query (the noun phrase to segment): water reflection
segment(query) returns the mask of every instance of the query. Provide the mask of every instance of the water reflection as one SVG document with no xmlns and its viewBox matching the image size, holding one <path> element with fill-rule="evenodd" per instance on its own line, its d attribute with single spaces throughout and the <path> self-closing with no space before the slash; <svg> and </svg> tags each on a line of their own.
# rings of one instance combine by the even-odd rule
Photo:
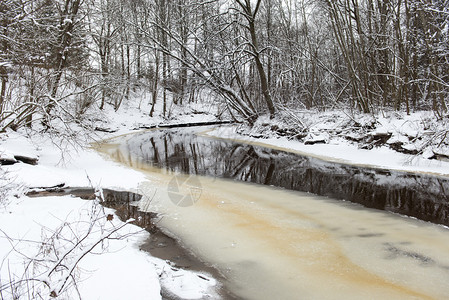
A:
<svg viewBox="0 0 449 300">
<path fill-rule="evenodd" d="M 364 168 L 323 161 L 319 159 L 257 146 L 207 138 L 195 135 L 191 131 L 180 129 L 167 129 L 147 132 L 133 136 L 123 145 L 129 154 L 128 162 L 135 164 L 147 164 L 177 172 L 224 178 L 275 186 L 293 190 L 308 192 L 337 199 L 348 200 L 368 207 L 390 211 L 449 226 L 449 209 L 448 200 L 449 180 L 445 178 L 385 170 Z"/>
</svg>

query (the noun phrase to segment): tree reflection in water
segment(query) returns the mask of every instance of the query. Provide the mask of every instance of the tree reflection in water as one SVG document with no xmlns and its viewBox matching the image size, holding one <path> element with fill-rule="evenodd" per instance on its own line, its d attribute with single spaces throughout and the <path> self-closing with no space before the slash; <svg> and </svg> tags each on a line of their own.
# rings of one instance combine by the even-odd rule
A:
<svg viewBox="0 0 449 300">
<path fill-rule="evenodd" d="M 367 207 L 390 211 L 449 226 L 449 206 L 448 198 L 449 182 L 447 178 L 388 170 L 367 168 L 324 161 L 319 159 L 267 148 L 198 136 L 186 129 L 165 129 L 150 131 L 136 135 L 127 141 L 126 146 L 132 160 L 177 172 L 199 175 L 233 179 L 311 193 L 336 199 L 342 199 L 361 204 Z"/>
</svg>

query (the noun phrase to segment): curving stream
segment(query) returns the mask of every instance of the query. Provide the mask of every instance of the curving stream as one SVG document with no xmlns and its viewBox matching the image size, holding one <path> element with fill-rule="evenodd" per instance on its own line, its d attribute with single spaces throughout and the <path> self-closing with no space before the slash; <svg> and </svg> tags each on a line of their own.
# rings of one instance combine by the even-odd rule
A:
<svg viewBox="0 0 449 300">
<path fill-rule="evenodd" d="M 166 129 L 149 131 L 116 138 L 98 148 L 116 161 L 147 173 L 148 180 L 140 188 L 145 197 L 139 203 L 140 209 L 157 212 L 163 216 L 159 225 L 182 241 L 184 245 L 204 261 L 218 269 L 226 279 L 225 286 L 239 298 L 246 299 L 443 299 L 449 295 L 449 231 L 447 227 L 421 220 L 449 225 L 448 194 L 449 182 L 447 178 L 363 168 L 329 162 L 282 151 L 199 136 L 191 129 Z M 422 220 L 403 216 L 412 216 Z"/>
</svg>

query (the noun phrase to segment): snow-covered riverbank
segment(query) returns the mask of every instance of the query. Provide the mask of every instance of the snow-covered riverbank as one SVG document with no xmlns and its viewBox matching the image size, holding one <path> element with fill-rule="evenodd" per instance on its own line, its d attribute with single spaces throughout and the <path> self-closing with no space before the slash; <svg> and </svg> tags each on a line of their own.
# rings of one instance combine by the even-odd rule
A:
<svg viewBox="0 0 449 300">
<path fill-rule="evenodd" d="M 0 276 L 0 299 L 12 299 L 17 296 L 28 298 L 56 296 L 60 299 L 161 299 L 161 290 L 182 299 L 218 298 L 218 282 L 208 274 L 174 268 L 171 263 L 151 256 L 138 248 L 149 235 L 131 223 L 126 225 L 115 216 L 112 209 L 102 208 L 100 213 L 95 200 L 89 201 L 70 196 L 50 196 L 31 198 L 24 195 L 28 190 L 59 186 L 106 188 L 137 191 L 140 184 L 147 180 L 143 174 L 110 161 L 89 147 L 66 147 L 63 141 L 45 134 L 28 133 L 24 130 L 20 132 L 10 131 L 0 136 L 0 159 L 14 162 L 16 157 L 26 157 L 38 160 L 36 166 L 20 162 L 10 165 L 1 165 L 0 176 Z M 113 133 L 98 132 L 93 136 L 98 140 L 131 132 L 136 128 L 161 123 L 161 118 L 150 119 L 136 107 L 129 107 L 117 113 L 111 109 L 97 123 L 102 128 L 112 129 Z M 195 114 L 181 117 L 182 122 L 214 119 L 211 115 L 199 119 Z M 45 252 L 42 247 L 51 241 L 58 249 Z M 63 283 L 64 274 L 74 275 L 67 284 Z M 64 264 L 74 265 L 73 272 L 66 272 Z M 105 234 L 123 226 L 124 227 L 106 238 Z M 89 232 L 88 238 L 81 243 L 77 243 L 85 236 Z M 60 258 L 63 262 L 52 272 Z M 85 250 L 99 242 L 92 250 Z M 171 122 L 176 123 L 181 120 L 175 118 Z M 63 234 L 56 234 L 60 230 Z"/>
<path fill-rule="evenodd" d="M 372 116 L 360 115 L 351 119 L 343 113 L 335 111 L 326 113 L 316 113 L 310 112 L 303 114 L 302 125 L 288 124 L 278 120 L 270 120 L 266 118 L 260 118 L 253 128 L 243 126 L 225 126 L 203 133 L 216 138 L 230 139 L 246 143 L 256 143 L 260 145 L 320 158 L 324 160 L 369 167 L 411 172 L 425 173 L 442 176 L 449 176 L 449 161 L 446 157 L 449 153 L 449 140 L 446 135 L 447 131 L 447 120 L 438 120 L 432 113 L 426 112 L 415 113 L 409 116 L 396 113 L 386 117 L 379 117 L 375 122 Z M 292 131 L 304 125 L 304 134 L 297 133 L 295 137 Z M 411 154 L 393 150 L 400 146 L 401 150 L 406 149 L 417 154 Z M 290 132 L 285 136 L 281 136 L 278 132 Z M 384 141 L 376 140 L 377 137 Z M 358 125 L 354 126 L 355 121 Z"/>
<path fill-rule="evenodd" d="M 107 160 L 91 149 L 72 149 L 64 154 L 66 160 L 61 160 L 59 149 L 48 139 L 35 137 L 31 140 L 17 133 L 9 133 L 8 138 L 1 141 L 2 152 L 39 158 L 38 166 L 21 163 L 2 167 L 2 187 L 9 185 L 9 195 L 2 199 L 0 210 L 0 246 L 2 299 L 12 298 L 9 282 L 41 277 L 49 271 L 47 267 L 35 268 L 36 273 L 25 272 L 24 266 L 36 259 L 48 260 L 47 264 L 54 263 L 56 253 L 51 253 L 47 256 L 42 256 L 42 244 L 62 226 L 77 228 L 81 225 L 92 224 L 92 232 L 84 248 L 101 239 L 104 232 L 125 225 L 115 217 L 109 222 L 106 215 L 113 214 L 113 210 L 106 208 L 96 223 L 92 223 L 92 211 L 95 210 L 93 202 L 69 196 L 29 198 L 22 193 L 31 188 L 40 188 L 60 185 L 111 188 L 121 190 L 138 190 L 138 185 L 146 180 L 143 174 L 126 168 Z M 82 298 L 95 299 L 161 299 L 161 287 L 185 299 L 198 299 L 208 295 L 215 295 L 213 288 L 216 284 L 215 280 L 207 275 L 172 268 L 170 264 L 139 250 L 139 246 L 149 235 L 133 224 L 129 224 L 96 247 L 75 266 L 77 288 Z M 60 284 L 60 279 L 56 273 L 48 278 L 49 289 L 38 283 L 32 292 L 45 298 L 53 291 L 49 288 Z M 73 285 L 60 298 L 76 299 L 78 293 Z M 73 264 L 84 249 L 74 249 L 69 259 Z M 80 239 L 85 233 L 84 229 L 71 233 L 71 238 Z M 58 250 L 59 256 L 75 245 L 70 243 L 63 245 L 64 250 Z M 13 293 L 31 293 L 22 287 Z"/>
</svg>

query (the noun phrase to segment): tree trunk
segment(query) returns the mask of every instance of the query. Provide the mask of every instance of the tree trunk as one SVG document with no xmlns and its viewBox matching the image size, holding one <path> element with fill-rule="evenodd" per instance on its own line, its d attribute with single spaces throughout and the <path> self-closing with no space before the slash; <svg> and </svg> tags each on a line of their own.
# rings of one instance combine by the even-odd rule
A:
<svg viewBox="0 0 449 300">
<path fill-rule="evenodd" d="M 155 51 L 155 70 L 153 78 L 152 91 L 152 104 L 150 112 L 150 117 L 153 117 L 153 114 L 154 112 L 157 99 L 159 84 L 159 66 L 160 64 L 159 59 L 159 55 L 158 51 Z"/>
<path fill-rule="evenodd" d="M 63 29 L 61 33 L 59 38 L 60 46 L 58 53 L 56 53 L 56 62 L 55 66 L 56 68 L 51 87 L 51 101 L 45 110 L 48 116 L 55 105 L 54 101 L 58 91 L 60 81 L 67 64 L 68 49 L 71 44 L 74 28 L 75 19 L 78 13 L 79 8 L 81 0 L 66 0 L 65 5 L 65 10 L 60 17 L 61 17 L 60 24 Z M 68 16 L 70 16 L 70 21 L 68 22 L 66 21 Z M 47 125 L 44 121 L 44 125 Z"/>
<path fill-rule="evenodd" d="M 32 66 L 31 69 L 30 87 L 29 96 L 29 102 L 35 102 L 35 67 Z M 26 123 L 25 125 L 29 128 L 33 127 L 32 126 L 33 115 L 33 111 L 30 111 L 26 117 Z"/>
<path fill-rule="evenodd" d="M 6 95 L 6 91 L 8 79 L 8 74 L 7 67 L 4 65 L 0 65 L 0 78 L 1 82 L 0 93 L 0 117 L 3 112 L 4 108 L 5 99 Z M 9 21 L 5 16 L 0 24 L 0 25 L 2 29 L 2 33 L 4 37 L 8 37 L 8 25 Z M 8 39 L 3 37 L 3 41 L 2 41 L 0 50 L 3 55 L 7 55 L 8 53 Z M 0 4 L 0 13 L 2 14 L 6 14 L 8 8 L 6 5 Z"/>
<path fill-rule="evenodd" d="M 251 4 L 250 0 L 245 0 L 245 3 L 243 3 L 239 0 L 236 1 L 244 11 L 244 15 L 248 23 L 248 28 L 250 35 L 251 39 L 251 43 L 252 53 L 256 67 L 259 77 L 260 85 L 265 102 L 268 108 L 270 114 L 270 118 L 274 117 L 276 111 L 271 96 L 269 88 L 268 79 L 262 62 L 258 45 L 258 41 L 256 32 L 256 28 L 255 19 L 259 9 L 262 0 L 257 0 L 256 6 L 254 10 L 251 8 Z"/>
<path fill-rule="evenodd" d="M 7 70 L 5 66 L 0 66 L 1 87 L 0 92 L 0 114 L 4 113 L 3 112 L 5 99 L 6 94 L 6 90 L 8 79 L 8 75 Z"/>
</svg>

